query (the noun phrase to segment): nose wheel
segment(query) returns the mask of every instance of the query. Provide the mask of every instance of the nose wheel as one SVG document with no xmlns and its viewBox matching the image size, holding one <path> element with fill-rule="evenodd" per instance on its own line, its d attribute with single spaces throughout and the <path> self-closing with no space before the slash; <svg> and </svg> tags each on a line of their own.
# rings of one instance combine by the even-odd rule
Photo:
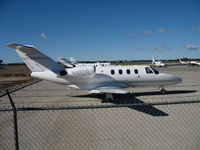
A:
<svg viewBox="0 0 200 150">
<path fill-rule="evenodd" d="M 166 94 L 167 91 L 163 88 L 160 90 L 161 94 Z"/>
</svg>

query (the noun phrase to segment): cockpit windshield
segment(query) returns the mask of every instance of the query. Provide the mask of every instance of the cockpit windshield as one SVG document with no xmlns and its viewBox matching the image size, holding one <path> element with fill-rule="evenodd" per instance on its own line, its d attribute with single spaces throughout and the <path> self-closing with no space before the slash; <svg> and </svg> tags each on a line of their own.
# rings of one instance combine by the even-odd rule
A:
<svg viewBox="0 0 200 150">
<path fill-rule="evenodd" d="M 154 68 L 155 67 L 150 66 L 151 69 L 153 70 L 155 74 L 159 74 L 159 71 Z"/>
</svg>

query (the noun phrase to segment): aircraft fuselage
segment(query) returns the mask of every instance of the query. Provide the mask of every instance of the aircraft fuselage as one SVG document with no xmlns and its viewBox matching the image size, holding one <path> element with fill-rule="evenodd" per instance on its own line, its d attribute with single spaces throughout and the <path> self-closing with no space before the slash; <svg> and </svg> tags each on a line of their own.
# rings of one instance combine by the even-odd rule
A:
<svg viewBox="0 0 200 150">
<path fill-rule="evenodd" d="M 36 73 L 36 72 L 32 73 L 32 76 L 35 77 L 55 82 L 60 84 L 71 85 L 76 85 L 77 87 L 89 90 L 100 87 L 100 86 L 104 85 L 108 85 L 113 86 L 117 84 L 119 86 L 124 88 L 125 87 L 149 86 L 156 86 L 163 87 L 167 85 L 171 85 L 180 83 L 182 80 L 180 77 L 173 75 L 162 73 L 160 73 L 152 67 L 148 66 L 115 66 L 109 65 L 111 66 L 100 66 L 78 67 L 70 69 L 66 69 L 66 75 L 62 76 L 58 76 L 58 75 L 50 71 L 42 74 L 40 72 Z"/>
</svg>

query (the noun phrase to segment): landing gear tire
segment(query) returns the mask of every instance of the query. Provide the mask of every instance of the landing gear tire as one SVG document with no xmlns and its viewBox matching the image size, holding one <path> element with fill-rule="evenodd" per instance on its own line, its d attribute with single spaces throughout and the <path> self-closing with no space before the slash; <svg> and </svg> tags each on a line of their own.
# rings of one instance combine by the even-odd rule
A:
<svg viewBox="0 0 200 150">
<path fill-rule="evenodd" d="M 101 101 L 103 103 L 110 102 L 114 102 L 113 94 L 109 93 L 106 93 L 105 96 Z"/>
<path fill-rule="evenodd" d="M 166 94 L 167 91 L 163 88 L 162 88 L 160 92 L 162 93 L 160 94 L 164 94 L 162 95 Z"/>
</svg>

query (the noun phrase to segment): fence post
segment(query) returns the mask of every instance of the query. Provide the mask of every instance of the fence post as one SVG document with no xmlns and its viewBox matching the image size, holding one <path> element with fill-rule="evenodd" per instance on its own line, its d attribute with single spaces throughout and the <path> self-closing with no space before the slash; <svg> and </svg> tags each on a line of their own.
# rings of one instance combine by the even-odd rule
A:
<svg viewBox="0 0 200 150">
<path fill-rule="evenodd" d="M 13 109 L 13 117 L 14 123 L 13 128 L 14 126 L 14 131 L 15 145 L 15 150 L 19 150 L 18 136 L 18 132 L 17 119 L 17 111 L 11 96 L 9 92 L 9 90 L 6 90 L 8 97 L 10 101 L 10 103 Z"/>
</svg>

